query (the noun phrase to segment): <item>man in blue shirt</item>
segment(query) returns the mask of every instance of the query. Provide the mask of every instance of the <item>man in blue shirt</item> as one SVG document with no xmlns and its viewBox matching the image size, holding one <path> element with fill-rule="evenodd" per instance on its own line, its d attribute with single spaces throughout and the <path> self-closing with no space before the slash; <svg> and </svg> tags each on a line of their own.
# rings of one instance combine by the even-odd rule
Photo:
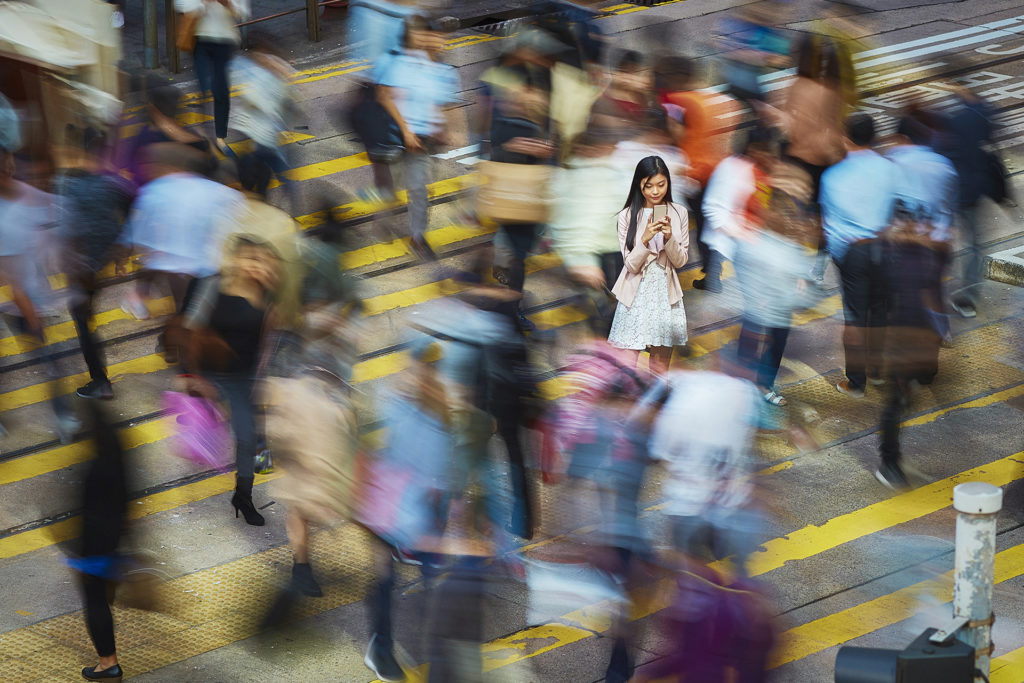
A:
<svg viewBox="0 0 1024 683">
<path fill-rule="evenodd" d="M 926 217 L 932 231 L 929 237 L 940 242 L 948 242 L 951 238 L 951 229 L 959 191 L 957 173 L 953 164 L 946 158 L 932 149 L 933 129 L 922 120 L 920 114 L 910 113 L 899 120 L 895 144 L 884 155 L 897 166 L 900 178 L 896 196 L 906 209 L 920 217 Z"/>
<path fill-rule="evenodd" d="M 446 121 L 447 113 L 445 107 L 455 103 L 459 85 L 458 73 L 452 66 L 439 61 L 439 54 L 443 44 L 443 37 L 440 31 L 421 17 L 413 16 L 406 20 L 403 51 L 385 56 L 376 67 L 375 74 L 378 102 L 394 120 L 400 130 L 404 147 L 403 163 L 404 179 L 408 193 L 409 230 L 413 248 L 423 256 L 434 257 L 424 237 L 428 219 L 428 198 L 427 185 L 429 181 L 430 155 L 436 146 L 446 145 L 452 141 L 454 120 Z"/>
<path fill-rule="evenodd" d="M 846 120 L 847 158 L 828 169 L 822 176 L 820 198 L 827 250 L 839 268 L 846 322 L 844 336 L 847 378 L 836 384 L 837 391 L 858 398 L 863 396 L 868 377 L 881 383 L 881 352 L 885 323 L 885 301 L 884 280 L 880 274 L 876 239 L 891 222 L 900 174 L 894 164 L 874 151 L 871 146 L 875 133 L 874 121 L 868 114 L 854 114 Z"/>
</svg>

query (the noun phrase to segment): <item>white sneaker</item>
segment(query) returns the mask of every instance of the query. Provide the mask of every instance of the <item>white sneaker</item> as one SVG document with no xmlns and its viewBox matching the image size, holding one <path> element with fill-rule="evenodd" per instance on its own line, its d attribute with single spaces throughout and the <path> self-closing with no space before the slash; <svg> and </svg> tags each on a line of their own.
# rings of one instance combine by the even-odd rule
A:
<svg viewBox="0 0 1024 683">
<path fill-rule="evenodd" d="M 138 294 L 134 292 L 130 292 L 122 298 L 121 308 L 124 312 L 132 316 L 137 320 L 148 320 L 150 317 L 150 312 L 145 303 Z"/>
</svg>

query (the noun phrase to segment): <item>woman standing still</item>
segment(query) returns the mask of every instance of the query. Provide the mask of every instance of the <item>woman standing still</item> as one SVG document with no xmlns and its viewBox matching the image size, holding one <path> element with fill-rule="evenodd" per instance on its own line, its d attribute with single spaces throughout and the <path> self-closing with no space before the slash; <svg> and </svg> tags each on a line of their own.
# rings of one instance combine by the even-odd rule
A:
<svg viewBox="0 0 1024 683">
<path fill-rule="evenodd" d="M 612 346 L 639 351 L 650 349 L 650 370 L 659 375 L 667 371 L 674 346 L 686 344 L 687 338 L 686 320 L 682 300 L 682 289 L 674 270 L 687 263 L 689 238 L 687 210 L 672 201 L 670 173 L 661 157 L 652 156 L 642 159 L 637 165 L 626 204 L 618 216 L 618 233 L 625 264 L 612 290 L 618 302 L 608 341 Z"/>
<path fill-rule="evenodd" d="M 227 253 L 221 275 L 209 278 L 201 284 L 189 305 L 185 325 L 191 332 L 187 364 L 190 372 L 201 372 L 203 379 L 193 378 L 193 389 L 210 398 L 223 397 L 230 406 L 232 429 L 235 437 L 236 489 L 231 501 L 237 517 L 240 511 L 249 525 L 262 526 L 266 522 L 252 502 L 257 435 L 253 402 L 254 383 L 273 293 L 278 286 L 280 268 L 279 257 L 270 244 L 248 235 L 235 235 Z"/>
<path fill-rule="evenodd" d="M 236 24 L 250 16 L 250 0 L 176 0 L 176 7 L 181 13 L 199 15 L 195 27 L 194 65 L 201 92 L 212 94 L 214 109 L 215 144 L 221 152 L 226 153 L 227 147 L 226 141 L 230 103 L 230 85 L 228 75 L 228 65 L 234 53 L 241 43 L 241 34 Z"/>
</svg>

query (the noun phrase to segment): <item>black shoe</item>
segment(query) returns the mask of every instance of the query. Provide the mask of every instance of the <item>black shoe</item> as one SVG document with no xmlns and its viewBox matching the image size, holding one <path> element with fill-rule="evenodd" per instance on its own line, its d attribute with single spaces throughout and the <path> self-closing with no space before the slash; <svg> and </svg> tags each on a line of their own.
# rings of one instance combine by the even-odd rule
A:
<svg viewBox="0 0 1024 683">
<path fill-rule="evenodd" d="M 430 246 L 423 235 L 415 235 L 411 238 L 410 245 L 414 252 L 422 259 L 426 261 L 438 261 L 438 256 Z"/>
<path fill-rule="evenodd" d="M 706 286 L 706 277 L 702 277 L 698 279 L 695 279 L 692 283 L 693 288 L 697 290 L 705 290 Z"/>
<path fill-rule="evenodd" d="M 883 463 L 875 473 L 875 476 L 878 481 L 891 490 L 898 491 L 909 489 L 910 485 L 903 471 L 898 464 L 893 464 Z"/>
<path fill-rule="evenodd" d="M 705 277 L 702 281 L 700 289 L 710 293 L 721 293 L 723 290 L 723 286 L 720 280 L 721 279 Z"/>
<path fill-rule="evenodd" d="M 251 496 L 244 495 L 236 491 L 231 500 L 231 503 L 235 510 L 237 519 L 240 511 L 244 517 L 247 524 L 255 526 L 263 526 L 265 523 L 265 519 L 256 509 L 252 501 Z"/>
<path fill-rule="evenodd" d="M 397 683 L 405 680 L 405 674 L 395 658 L 390 648 L 381 646 L 376 632 L 371 638 L 364 660 L 364 664 L 377 675 L 380 680 L 389 683 Z"/>
<path fill-rule="evenodd" d="M 110 381 L 101 381 L 93 380 L 76 390 L 76 394 L 80 397 L 89 399 L 112 400 L 114 395 Z"/>
<path fill-rule="evenodd" d="M 82 676 L 87 680 L 115 680 L 120 681 L 123 676 L 123 671 L 118 663 L 108 668 L 97 672 L 94 667 L 87 667 L 82 670 Z"/>
<path fill-rule="evenodd" d="M 291 585 L 294 591 L 309 597 L 323 597 L 322 590 L 314 578 L 310 563 L 294 563 L 292 573 L 292 581 Z"/>
</svg>

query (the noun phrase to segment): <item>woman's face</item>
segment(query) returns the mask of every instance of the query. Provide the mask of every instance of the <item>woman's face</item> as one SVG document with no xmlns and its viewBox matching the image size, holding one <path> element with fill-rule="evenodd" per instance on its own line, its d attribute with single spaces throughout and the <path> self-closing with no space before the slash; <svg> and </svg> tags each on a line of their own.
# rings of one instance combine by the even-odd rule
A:
<svg viewBox="0 0 1024 683">
<path fill-rule="evenodd" d="M 662 174 L 656 174 L 640 181 L 641 192 L 650 205 L 660 204 L 665 198 L 668 187 L 668 179 Z"/>
<path fill-rule="evenodd" d="M 271 290 L 276 287 L 278 279 L 278 260 L 270 250 L 255 246 L 242 246 L 235 257 L 239 274 L 243 277 L 249 278 L 257 282 L 266 290 Z"/>
</svg>

